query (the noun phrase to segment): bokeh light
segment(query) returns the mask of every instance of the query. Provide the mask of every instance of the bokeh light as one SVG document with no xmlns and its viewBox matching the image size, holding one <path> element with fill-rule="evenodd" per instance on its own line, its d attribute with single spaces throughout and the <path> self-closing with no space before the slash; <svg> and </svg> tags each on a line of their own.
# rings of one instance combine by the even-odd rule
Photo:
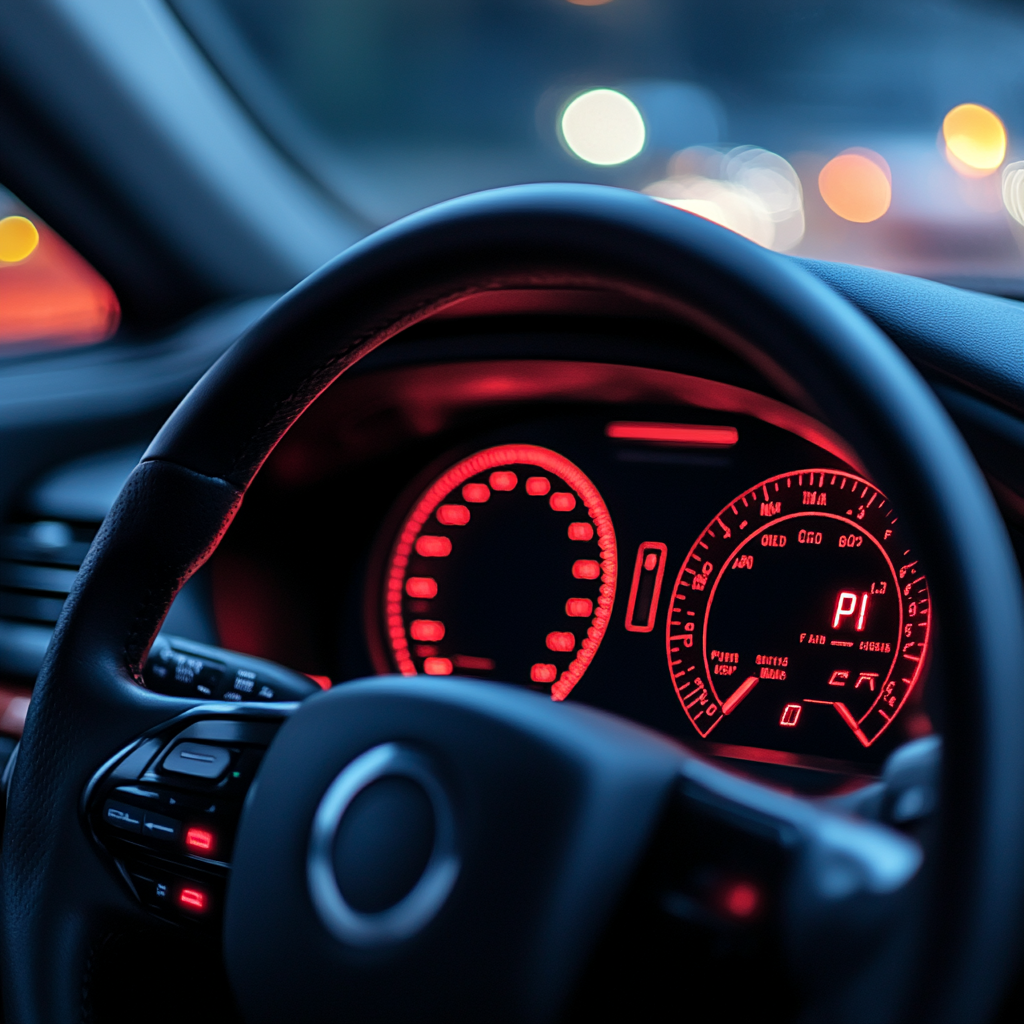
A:
<svg viewBox="0 0 1024 1024">
<path fill-rule="evenodd" d="M 643 148 L 647 136 L 643 118 L 635 104 L 624 95 L 616 90 L 602 88 L 587 91 L 576 97 L 565 107 L 560 119 L 561 136 L 568 149 L 582 160 L 595 165 L 610 166 L 623 163 L 637 156 Z"/>
<path fill-rule="evenodd" d="M 757 147 L 743 146 L 724 152 L 706 147 L 692 147 L 676 154 L 670 162 L 669 176 L 644 188 L 644 192 L 669 204 L 711 220 L 765 247 L 785 251 L 796 245 L 803 236 L 805 226 L 801 183 L 793 167 L 779 155 Z"/>
<path fill-rule="evenodd" d="M 33 253 L 39 244 L 39 232 L 30 219 L 18 215 L 13 215 L 0 218 L 0 261 L 7 263 L 19 263 Z"/>
<path fill-rule="evenodd" d="M 943 120 L 942 131 L 946 146 L 947 157 L 954 168 L 969 176 L 992 174 L 1000 166 L 1005 158 L 1007 146 L 1006 130 L 1000 118 L 991 110 L 978 104 L 966 103 L 953 108 Z"/>
<path fill-rule="evenodd" d="M 820 194 L 830 209 L 840 217 L 851 222 L 866 223 L 877 220 L 887 212 L 892 200 L 891 173 L 885 159 L 873 151 L 858 148 L 845 151 L 828 162 L 821 170 L 818 180 Z"/>
</svg>

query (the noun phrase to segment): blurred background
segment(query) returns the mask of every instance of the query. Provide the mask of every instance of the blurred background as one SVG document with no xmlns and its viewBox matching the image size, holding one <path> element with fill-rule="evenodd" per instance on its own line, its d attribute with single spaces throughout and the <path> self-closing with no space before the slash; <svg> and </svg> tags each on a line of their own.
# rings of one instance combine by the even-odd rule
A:
<svg viewBox="0 0 1024 1024">
<path fill-rule="evenodd" d="M 995 0 L 715 0 L 279 0 L 173 0 L 173 6 L 213 60 L 280 142 L 373 226 L 450 196 L 516 182 L 559 180 L 599 182 L 648 192 L 722 223 L 772 248 L 947 279 L 981 278 L 1015 292 L 1023 270 L 1013 163 L 1024 151 L 1024 6 Z"/>
<path fill-rule="evenodd" d="M 202 215 L 157 155 L 140 164 L 137 179 L 159 175 L 167 208 L 138 198 L 135 213 L 174 237 L 175 259 L 206 263 L 188 279 L 189 296 L 161 296 L 166 271 L 151 272 L 145 295 L 130 278 L 131 261 L 82 250 L 113 287 L 10 193 L 0 192 L 0 340 L 11 352 L 36 338 L 80 344 L 111 336 L 123 311 L 130 325 L 164 324 L 212 299 L 280 290 L 357 237 L 424 206 L 468 192 L 520 182 L 580 180 L 636 190 L 709 218 L 775 250 L 896 270 L 1013 297 L 1024 295 L 1024 4 L 1004 0 L 761 0 L 190 0 L 118 1 L 122 16 L 68 0 L 46 2 L 70 13 L 119 59 L 142 53 L 142 35 L 186 38 L 201 63 L 165 71 L 138 58 L 134 82 L 146 73 L 147 104 L 181 102 L 175 133 L 194 125 L 196 137 L 180 146 L 210 146 L 209 166 L 233 153 L 240 162 L 221 208 L 248 202 L 247 216 L 274 245 L 274 264 Z M 209 96 L 200 117 L 189 113 L 183 96 L 205 76 L 228 94 L 307 197 L 280 213 L 266 197 L 283 195 L 281 180 L 247 175 L 241 149 L 228 139 L 218 154 Z M 87 143 L 119 173 L 144 151 L 96 117 Z M 87 249 L 95 235 L 84 231 L 69 240 Z M 229 279 L 227 268 L 244 253 L 249 262 Z M 61 74 L 58 61 L 38 73 Z M 49 312 L 33 320 L 41 301 Z"/>
</svg>

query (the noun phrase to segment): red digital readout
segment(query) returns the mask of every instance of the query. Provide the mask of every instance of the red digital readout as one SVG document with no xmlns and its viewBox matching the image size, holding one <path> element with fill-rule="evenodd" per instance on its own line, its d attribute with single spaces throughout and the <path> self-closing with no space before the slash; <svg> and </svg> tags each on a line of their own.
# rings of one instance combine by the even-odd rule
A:
<svg viewBox="0 0 1024 1024">
<path fill-rule="evenodd" d="M 426 567 L 409 564 L 414 554 L 422 558 L 448 558 L 461 542 L 462 528 L 448 536 L 421 533 L 431 517 L 445 526 L 459 526 L 471 532 L 487 528 L 487 516 L 478 524 L 467 505 L 449 501 L 454 492 L 467 504 L 489 502 L 497 508 L 504 502 L 515 501 L 520 479 L 525 478 L 522 494 L 548 498 L 547 505 L 552 511 L 584 513 L 584 520 L 559 526 L 552 517 L 552 529 L 572 540 L 595 544 L 597 557 L 575 559 L 571 567 L 572 578 L 596 583 L 594 597 L 569 598 L 564 608 L 568 617 L 591 620 L 580 639 L 572 632 L 556 629 L 538 636 L 521 638 L 523 643 L 542 644 L 554 652 L 572 656 L 564 668 L 543 661 L 530 668 L 531 682 L 551 684 L 552 700 L 564 699 L 587 670 L 606 632 L 615 596 L 617 565 L 615 536 L 608 510 L 596 487 L 576 465 L 554 451 L 533 445 L 507 445 L 486 449 L 457 463 L 439 477 L 420 497 L 403 523 L 393 547 L 385 579 L 383 631 L 398 671 L 404 675 L 446 675 L 477 660 L 489 670 L 495 665 L 493 658 L 477 659 L 446 651 L 449 635 L 461 635 L 446 602 L 443 614 L 449 629 L 437 619 L 405 618 L 403 599 L 432 600 L 442 587 L 449 602 L 458 588 L 445 576 L 460 563 L 438 569 L 438 576 L 406 575 Z M 425 612 L 429 606 L 409 605 L 412 611 Z M 549 475 L 527 474 L 529 470 L 540 470 Z M 412 651 L 410 642 L 422 644 Z"/>
</svg>

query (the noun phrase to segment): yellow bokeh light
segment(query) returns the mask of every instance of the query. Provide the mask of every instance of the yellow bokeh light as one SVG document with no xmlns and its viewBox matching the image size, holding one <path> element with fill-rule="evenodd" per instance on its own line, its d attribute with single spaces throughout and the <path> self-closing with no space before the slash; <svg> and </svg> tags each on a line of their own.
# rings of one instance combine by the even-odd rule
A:
<svg viewBox="0 0 1024 1024">
<path fill-rule="evenodd" d="M 959 172 L 967 174 L 991 174 L 1001 165 L 1006 156 L 1007 138 L 1005 127 L 999 117 L 991 110 L 978 104 L 966 103 L 953 108 L 944 118 L 942 130 L 950 162 Z"/>
<path fill-rule="evenodd" d="M 27 258 L 37 248 L 39 241 L 39 234 L 34 224 L 28 219 L 22 216 L 12 215 L 0 219 L 0 262 L 9 263 L 18 263 Z"/>
<path fill-rule="evenodd" d="M 610 166 L 623 163 L 637 156 L 643 148 L 646 138 L 646 128 L 640 111 L 624 94 L 611 89 L 602 88 L 588 91 L 578 96 L 567 105 L 560 118 L 561 137 L 569 150 L 581 159 L 595 165 Z"/>
<path fill-rule="evenodd" d="M 888 211 L 891 201 L 891 174 L 885 160 L 878 154 L 868 150 L 860 149 L 844 152 L 828 162 L 820 173 L 818 181 L 820 194 L 831 210 L 844 219 L 858 223 L 867 223 L 877 220 Z"/>
</svg>

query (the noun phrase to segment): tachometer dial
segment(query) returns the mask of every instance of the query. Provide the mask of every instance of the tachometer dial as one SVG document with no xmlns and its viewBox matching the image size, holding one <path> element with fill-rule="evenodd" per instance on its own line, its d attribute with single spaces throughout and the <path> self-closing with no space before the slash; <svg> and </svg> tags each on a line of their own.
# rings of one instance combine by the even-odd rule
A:
<svg viewBox="0 0 1024 1024">
<path fill-rule="evenodd" d="M 526 444 L 491 447 L 458 462 L 440 476 L 415 503 L 399 530 L 385 573 L 383 626 L 395 668 L 404 675 L 471 675 L 533 686 L 559 700 L 567 696 L 593 660 L 608 626 L 616 590 L 617 563 L 615 535 L 608 510 L 596 487 L 576 465 L 552 450 Z"/>
<path fill-rule="evenodd" d="M 834 740 L 853 736 L 862 749 L 872 745 L 901 711 L 919 678 L 929 642 L 930 604 L 926 579 L 903 537 L 896 514 L 884 495 L 865 479 L 834 470 L 807 470 L 766 479 L 728 504 L 699 537 L 682 564 L 672 593 L 667 626 L 667 653 L 673 685 L 690 722 L 701 737 L 736 745 L 834 752 Z"/>
</svg>

